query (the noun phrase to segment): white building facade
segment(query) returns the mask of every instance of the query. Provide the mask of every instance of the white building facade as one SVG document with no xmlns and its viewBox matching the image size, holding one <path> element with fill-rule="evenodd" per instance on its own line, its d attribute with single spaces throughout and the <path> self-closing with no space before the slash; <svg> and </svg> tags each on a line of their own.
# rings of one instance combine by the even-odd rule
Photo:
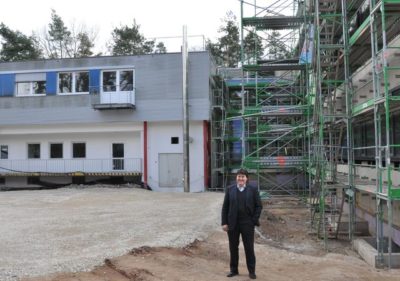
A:
<svg viewBox="0 0 400 281">
<path fill-rule="evenodd" d="M 58 184 L 81 183 L 110 179 L 129 181 L 139 178 L 142 183 L 157 191 L 183 191 L 183 156 L 182 55 L 178 53 L 135 56 L 101 57 L 0 63 L 0 187 L 11 188 Z M 209 156 L 208 158 L 211 78 L 215 73 L 215 68 L 208 52 L 189 53 L 188 79 L 190 154 L 190 191 L 203 192 L 208 186 Z"/>
</svg>

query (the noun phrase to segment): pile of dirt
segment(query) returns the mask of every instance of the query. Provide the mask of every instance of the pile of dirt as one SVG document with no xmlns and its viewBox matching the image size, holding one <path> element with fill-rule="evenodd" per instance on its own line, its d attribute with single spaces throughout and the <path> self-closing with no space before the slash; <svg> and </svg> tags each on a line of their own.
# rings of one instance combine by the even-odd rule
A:
<svg viewBox="0 0 400 281">
<path fill-rule="evenodd" d="M 260 243 L 264 243 L 278 248 L 287 250 L 296 253 L 317 256 L 324 256 L 328 252 L 332 253 L 356 255 L 351 249 L 351 244 L 349 240 L 345 238 L 335 240 L 331 240 L 325 245 L 323 240 L 319 239 L 311 228 L 311 214 L 309 208 L 300 198 L 290 197 L 278 199 L 272 199 L 264 202 L 263 212 L 261 218 L 260 237 L 257 241 Z"/>
</svg>

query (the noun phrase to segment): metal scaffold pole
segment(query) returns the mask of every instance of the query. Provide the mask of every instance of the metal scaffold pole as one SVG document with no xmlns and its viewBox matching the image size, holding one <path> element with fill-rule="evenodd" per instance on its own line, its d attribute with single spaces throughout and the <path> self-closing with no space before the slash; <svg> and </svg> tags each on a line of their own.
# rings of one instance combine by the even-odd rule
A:
<svg viewBox="0 0 400 281">
<path fill-rule="evenodd" d="M 349 199 L 349 238 L 351 242 L 353 239 L 355 223 L 355 192 L 354 188 L 353 157 L 353 146 L 352 113 L 352 91 L 350 82 L 349 63 L 349 44 L 347 11 L 346 0 L 341 0 L 342 14 L 342 23 L 343 43 L 344 77 L 344 91 L 346 99 L 346 114 L 345 118 L 346 128 L 346 141 L 347 153 L 348 175 L 348 185 L 346 188 L 346 193 Z M 343 193 L 343 201 L 345 195 Z"/>
</svg>

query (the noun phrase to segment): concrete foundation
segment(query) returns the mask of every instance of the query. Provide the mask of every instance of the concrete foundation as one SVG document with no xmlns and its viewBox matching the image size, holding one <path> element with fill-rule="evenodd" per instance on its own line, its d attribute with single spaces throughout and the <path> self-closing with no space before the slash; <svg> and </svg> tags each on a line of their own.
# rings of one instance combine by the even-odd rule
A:
<svg viewBox="0 0 400 281">
<path fill-rule="evenodd" d="M 400 248 L 396 244 L 392 243 L 392 252 L 390 256 L 390 267 L 389 264 L 389 258 L 387 242 L 384 248 L 383 260 L 381 263 L 378 259 L 378 253 L 376 247 L 376 238 L 372 237 L 361 237 L 353 240 L 353 244 L 354 248 L 363 259 L 370 265 L 376 268 L 388 267 L 393 268 L 400 268 Z"/>
</svg>

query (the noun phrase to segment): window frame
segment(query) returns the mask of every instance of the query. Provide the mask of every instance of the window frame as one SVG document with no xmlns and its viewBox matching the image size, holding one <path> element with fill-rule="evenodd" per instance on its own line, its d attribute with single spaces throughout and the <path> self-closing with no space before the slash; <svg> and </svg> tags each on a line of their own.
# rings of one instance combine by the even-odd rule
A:
<svg viewBox="0 0 400 281">
<path fill-rule="evenodd" d="M 60 95 L 74 95 L 89 94 L 90 82 L 90 77 L 89 70 L 78 70 L 74 71 L 61 71 L 57 73 L 57 94 Z M 65 74 L 70 74 L 71 76 L 71 91 L 67 92 L 62 92 L 60 88 L 60 80 L 61 82 L 60 75 Z M 78 92 L 77 89 L 77 79 L 81 73 L 86 73 L 88 81 L 87 82 L 87 91 Z"/>
<path fill-rule="evenodd" d="M 22 97 L 39 96 L 46 96 L 47 92 L 46 91 L 46 81 L 44 80 L 40 80 L 36 81 L 21 81 L 15 82 L 15 96 L 18 97 Z M 44 84 L 44 93 L 35 93 L 35 89 L 34 84 L 39 82 L 43 82 Z M 22 94 L 18 92 L 19 87 L 17 86 L 20 84 L 29 84 L 29 89 L 28 93 L 24 93 Z"/>
<path fill-rule="evenodd" d="M 72 159 L 86 159 L 87 154 L 86 151 L 87 153 L 86 146 L 86 142 L 72 142 L 72 147 L 71 151 L 72 153 L 71 157 L 72 155 Z M 84 146 L 84 155 L 85 156 L 81 157 L 74 156 L 74 145 L 76 144 L 83 144 Z"/>
<path fill-rule="evenodd" d="M 77 94 L 88 94 L 90 89 L 90 76 L 89 71 L 75 71 L 73 75 L 73 85 L 74 93 Z M 78 91 L 77 86 L 78 88 L 78 82 L 77 84 L 78 77 L 83 73 L 85 73 L 87 77 L 87 91 Z"/>
<path fill-rule="evenodd" d="M 111 146 L 112 160 L 112 169 L 113 171 L 118 170 L 124 170 L 125 168 L 125 143 L 123 142 L 112 142 Z M 123 149 L 117 149 L 117 146 L 121 146 L 119 147 Z M 117 154 L 122 152 L 122 156 Z"/>
<path fill-rule="evenodd" d="M 101 92 L 106 93 L 125 92 L 129 92 L 134 91 L 135 87 L 135 69 L 133 68 L 124 68 L 122 69 L 105 69 L 101 71 L 101 77 L 100 82 Z M 106 72 L 114 72 L 115 74 L 115 83 L 114 88 L 115 86 L 115 91 L 106 91 L 104 90 L 106 85 L 104 85 L 104 73 Z M 132 72 L 132 89 L 121 91 L 121 81 L 122 83 L 121 74 L 123 72 Z"/>
<path fill-rule="evenodd" d="M 62 72 L 58 72 L 57 79 L 57 93 L 61 95 L 70 94 L 74 93 L 72 91 L 73 89 L 73 72 L 71 71 L 64 71 Z M 68 92 L 66 92 L 62 91 L 61 86 L 61 84 L 60 84 L 62 80 L 60 76 L 62 75 L 70 75 L 71 78 L 69 79 L 71 80 L 70 83 L 69 88 L 70 86 L 71 91 Z"/>
<path fill-rule="evenodd" d="M 53 143 L 49 143 L 49 159 L 63 159 L 64 157 L 64 146 L 62 142 L 51 142 Z M 51 154 L 53 153 L 52 146 L 55 145 L 61 145 L 61 157 L 55 157 Z"/>
<path fill-rule="evenodd" d="M 28 143 L 27 146 L 27 159 L 41 159 L 41 144 L 39 143 Z M 37 157 L 30 157 L 30 153 L 29 146 L 31 145 L 38 145 L 39 151 L 39 156 Z"/>
<path fill-rule="evenodd" d="M 3 160 L 8 160 L 9 158 L 9 145 L 5 144 L 1 144 L 0 147 L 0 159 Z M 3 148 L 6 147 L 7 152 L 6 157 L 3 157 Z"/>
</svg>

